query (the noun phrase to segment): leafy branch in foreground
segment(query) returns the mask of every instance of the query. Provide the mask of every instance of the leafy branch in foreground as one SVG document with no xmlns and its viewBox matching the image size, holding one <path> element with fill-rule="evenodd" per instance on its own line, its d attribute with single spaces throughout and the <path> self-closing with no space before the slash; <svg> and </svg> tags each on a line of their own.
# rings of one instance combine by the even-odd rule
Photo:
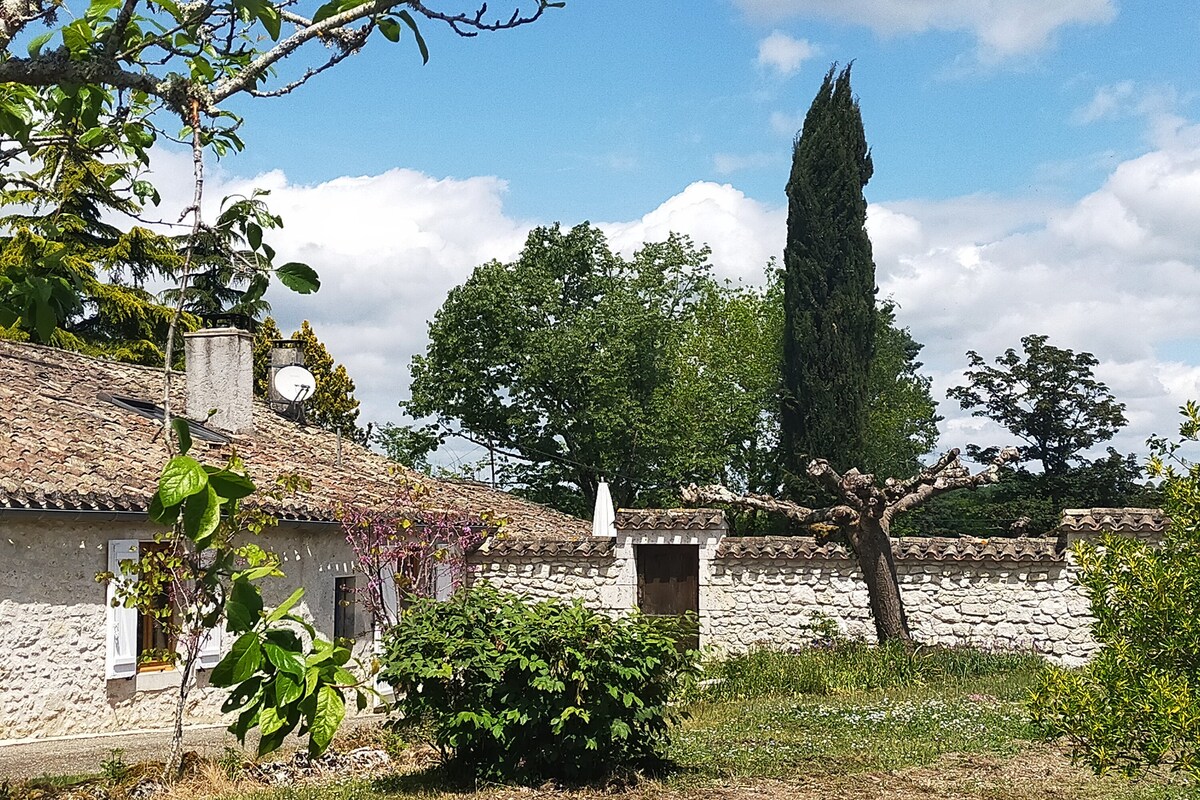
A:
<svg viewBox="0 0 1200 800">
<path fill-rule="evenodd" d="M 1116 771 L 1132 777 L 1151 767 L 1163 767 L 1200 777 L 1200 621 L 1195 613 L 1200 604 L 1200 464 L 1185 456 L 1184 449 L 1200 439 L 1200 406 L 1190 401 L 1184 408 L 1179 440 L 1151 437 L 1150 475 L 1162 479 L 1164 508 L 1172 521 L 1161 545 L 1128 537 L 1105 535 L 1098 544 L 1081 542 L 1075 548 L 1080 583 L 1087 591 L 1091 605 L 1093 636 L 1101 646 L 1088 664 L 1077 670 L 1049 670 L 1030 702 L 1034 719 L 1049 737 L 1065 737 L 1076 756 L 1098 773 Z"/>
<path fill-rule="evenodd" d="M 222 711 L 240 711 L 231 729 L 241 739 L 256 725 L 262 733 L 259 754 L 278 748 L 286 734 L 298 728 L 309 735 L 309 750 L 316 755 L 325 750 L 344 713 L 344 690 L 356 690 L 360 707 L 367 701 L 360 681 L 345 668 L 351 652 L 319 638 L 310 624 L 292 610 L 304 594 L 301 588 L 274 610 L 267 611 L 258 582 L 267 577 L 281 577 L 278 557 L 252 542 L 238 543 L 246 534 L 257 535 L 277 522 L 257 506 L 245 503 L 257 490 L 236 457 L 222 468 L 203 465 L 188 454 L 192 441 L 187 421 L 177 418 L 171 423 L 181 451 L 165 465 L 149 508 L 150 519 L 169 528 L 137 561 L 122 561 L 120 574 L 102 573 L 97 580 L 116 582 L 114 602 L 137 610 L 167 632 L 174 648 L 158 655 L 174 662 L 182 677 L 176 699 L 173 740 L 164 772 L 169 779 L 177 776 L 182 762 L 183 719 L 203 644 L 222 623 L 239 638 L 210 674 L 210 685 L 231 689 Z M 302 478 L 282 477 L 276 487 L 258 493 L 257 501 L 277 499 L 306 485 Z"/>
</svg>

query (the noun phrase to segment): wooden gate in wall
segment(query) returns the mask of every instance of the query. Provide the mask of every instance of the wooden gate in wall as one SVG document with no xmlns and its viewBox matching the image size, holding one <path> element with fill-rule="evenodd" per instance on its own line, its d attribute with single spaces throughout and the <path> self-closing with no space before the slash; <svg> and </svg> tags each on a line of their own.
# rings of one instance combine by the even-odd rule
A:
<svg viewBox="0 0 1200 800">
<path fill-rule="evenodd" d="M 647 615 L 662 616 L 675 616 L 692 615 L 692 619 L 697 619 L 699 610 L 699 549 L 697 545 L 651 544 L 640 544 L 636 546 L 635 556 L 637 575 L 637 596 L 638 608 Z M 698 647 L 698 629 L 679 644 L 686 647 Z"/>
</svg>

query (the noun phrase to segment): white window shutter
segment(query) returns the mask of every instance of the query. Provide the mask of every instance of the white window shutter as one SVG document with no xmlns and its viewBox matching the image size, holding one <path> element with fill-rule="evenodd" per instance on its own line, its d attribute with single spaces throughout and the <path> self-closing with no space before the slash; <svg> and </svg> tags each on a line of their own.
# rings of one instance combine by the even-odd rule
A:
<svg viewBox="0 0 1200 800">
<path fill-rule="evenodd" d="M 128 561 L 137 562 L 139 558 L 139 542 L 135 540 L 109 540 L 108 545 L 108 569 L 115 577 L 108 585 L 106 599 L 106 679 L 133 678 L 137 673 L 137 641 L 138 609 L 124 607 L 117 598 L 118 585 L 129 586 L 137 581 L 136 575 L 124 575 L 120 563 Z"/>
<path fill-rule="evenodd" d="M 434 587 L 433 596 L 435 600 L 443 602 L 450 599 L 454 592 L 452 567 L 446 558 L 436 560 L 434 567 L 434 573 L 433 577 Z"/>
<path fill-rule="evenodd" d="M 380 571 L 380 582 L 381 597 L 385 618 L 394 621 L 398 619 L 398 600 L 394 575 L 394 567 L 385 566 Z M 383 630 L 377 618 L 373 622 L 373 650 L 376 657 L 382 656 L 383 651 Z M 391 697 L 393 693 L 392 687 L 381 680 L 377 674 L 374 681 L 376 690 L 385 697 Z"/>
<path fill-rule="evenodd" d="M 218 624 L 205 632 L 200 642 L 198 653 L 197 668 L 203 670 L 213 669 L 222 659 L 222 624 Z"/>
</svg>

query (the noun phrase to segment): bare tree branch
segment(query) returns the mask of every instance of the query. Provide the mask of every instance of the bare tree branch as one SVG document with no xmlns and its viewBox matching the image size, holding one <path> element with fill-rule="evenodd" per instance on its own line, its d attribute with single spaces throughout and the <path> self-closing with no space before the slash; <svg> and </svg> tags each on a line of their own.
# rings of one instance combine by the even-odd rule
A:
<svg viewBox="0 0 1200 800">
<path fill-rule="evenodd" d="M 724 503 L 750 509 L 766 511 L 783 515 L 802 525 L 812 525 L 822 523 L 830 523 L 840 526 L 854 525 L 858 518 L 858 511 L 848 506 L 840 505 L 819 509 L 810 509 L 791 502 L 764 495 L 745 494 L 741 495 L 731 492 L 728 488 L 718 485 L 699 486 L 692 484 L 681 489 L 682 502 L 692 505 L 700 505 L 706 503 Z"/>
<path fill-rule="evenodd" d="M 952 450 L 953 457 L 947 461 L 945 455 L 932 467 L 923 471 L 909 481 L 923 478 L 912 490 L 889 505 L 884 512 L 884 519 L 887 523 L 896 515 L 920 506 L 934 497 L 953 490 L 974 489 L 997 482 L 1000 471 L 1006 464 L 1019 460 L 1019 451 L 1013 447 L 1004 447 L 988 467 L 973 475 L 958 460 L 957 450 Z M 943 465 L 939 473 L 933 471 L 938 465 Z"/>
</svg>

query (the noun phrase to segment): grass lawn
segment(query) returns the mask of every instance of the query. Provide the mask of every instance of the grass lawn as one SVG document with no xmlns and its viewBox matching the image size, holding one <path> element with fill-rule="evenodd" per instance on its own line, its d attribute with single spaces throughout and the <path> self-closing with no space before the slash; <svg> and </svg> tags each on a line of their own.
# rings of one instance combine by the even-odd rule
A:
<svg viewBox="0 0 1200 800">
<path fill-rule="evenodd" d="M 242 800 L 381 800 L 398 797 L 494 800 L 529 798 L 648 800 L 655 798 L 710 798 L 714 800 L 828 799 L 835 800 L 979 798 L 983 800 L 1097 799 L 1148 800 L 1200 797 L 1200 790 L 1155 774 L 1133 783 L 1117 777 L 1096 778 L 1084 768 L 1073 766 L 1062 748 L 1039 741 L 1022 704 L 1040 669 L 1038 660 L 1022 656 L 991 656 L 959 651 L 913 655 L 845 644 L 837 648 L 792 655 L 760 653 L 709 667 L 710 685 L 693 691 L 686 701 L 690 715 L 671 745 L 674 767 L 662 776 L 638 779 L 627 785 L 564 790 L 548 787 L 461 787 L 433 763 L 432 753 L 417 746 L 399 753 L 396 773 L 371 779 L 267 789 L 226 782 L 212 773 L 172 790 L 169 800 L 194 800 L 205 795 Z"/>
</svg>

